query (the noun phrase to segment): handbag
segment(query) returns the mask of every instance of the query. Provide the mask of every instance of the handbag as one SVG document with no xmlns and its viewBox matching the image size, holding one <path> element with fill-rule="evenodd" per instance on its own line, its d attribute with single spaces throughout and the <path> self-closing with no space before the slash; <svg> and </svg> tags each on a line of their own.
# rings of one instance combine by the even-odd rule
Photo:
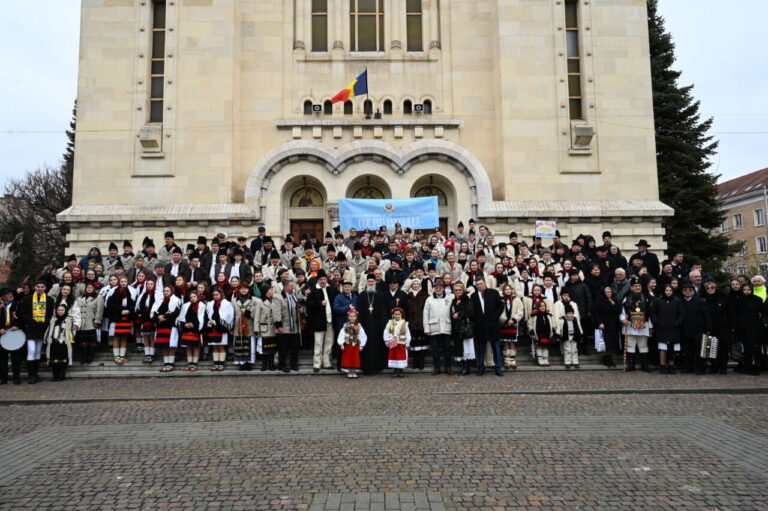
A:
<svg viewBox="0 0 768 511">
<path fill-rule="evenodd" d="M 460 325 L 460 338 L 464 339 L 474 338 L 474 326 L 470 321 L 466 320 Z"/>
<path fill-rule="evenodd" d="M 595 350 L 598 352 L 605 352 L 606 348 L 604 340 L 603 330 L 599 329 L 595 329 L 594 333 L 595 343 Z"/>
</svg>

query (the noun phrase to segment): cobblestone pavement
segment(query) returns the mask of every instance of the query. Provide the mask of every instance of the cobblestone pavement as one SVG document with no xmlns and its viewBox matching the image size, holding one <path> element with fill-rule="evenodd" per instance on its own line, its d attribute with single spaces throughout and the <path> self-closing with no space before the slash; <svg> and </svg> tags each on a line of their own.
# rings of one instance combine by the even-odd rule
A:
<svg viewBox="0 0 768 511">
<path fill-rule="evenodd" d="M 764 509 L 768 493 L 768 398 L 760 389 L 768 387 L 768 378 L 734 375 L 709 377 L 560 372 L 477 378 L 413 376 L 399 381 L 382 375 L 348 382 L 345 378 L 220 378 L 194 379 L 84 380 L 0 388 L 0 400 L 94 398 L 98 401 L 0 405 L 0 510 L 233 509 L 377 510 L 508 509 Z M 589 394 L 614 389 L 659 390 L 653 394 Z M 567 394 L 514 394 L 533 390 L 572 391 Z M 160 396 L 166 400 L 120 400 Z M 733 394 L 707 393 L 730 387 Z M 701 394 L 680 392 L 699 387 Z"/>
</svg>

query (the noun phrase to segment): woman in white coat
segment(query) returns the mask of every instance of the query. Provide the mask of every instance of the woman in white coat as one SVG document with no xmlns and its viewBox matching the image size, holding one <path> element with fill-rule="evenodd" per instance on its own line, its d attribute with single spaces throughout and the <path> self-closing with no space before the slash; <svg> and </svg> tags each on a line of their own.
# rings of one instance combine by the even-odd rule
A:
<svg viewBox="0 0 768 511">
<path fill-rule="evenodd" d="M 213 353 L 213 371 L 223 371 L 225 362 L 229 337 L 229 333 L 233 327 L 234 319 L 234 309 L 230 301 L 227 300 L 222 290 L 216 287 L 212 292 L 212 299 L 206 304 L 205 327 L 204 329 L 205 333 L 206 343 L 212 347 Z"/>
<path fill-rule="evenodd" d="M 434 282 L 434 293 L 425 301 L 423 316 L 423 325 L 425 334 L 430 340 L 433 356 L 433 374 L 439 374 L 444 369 L 446 373 L 451 371 L 451 321 L 450 314 L 452 297 L 446 296 L 443 282 L 439 279 Z"/>
<path fill-rule="evenodd" d="M 155 343 L 155 347 L 163 349 L 164 366 L 160 372 L 170 372 L 174 371 L 175 350 L 178 345 L 178 331 L 176 327 L 176 320 L 179 315 L 181 307 L 181 300 L 174 295 L 174 290 L 172 286 L 166 285 L 163 289 L 163 298 L 155 301 L 151 310 L 150 317 L 156 324 Z"/>
</svg>

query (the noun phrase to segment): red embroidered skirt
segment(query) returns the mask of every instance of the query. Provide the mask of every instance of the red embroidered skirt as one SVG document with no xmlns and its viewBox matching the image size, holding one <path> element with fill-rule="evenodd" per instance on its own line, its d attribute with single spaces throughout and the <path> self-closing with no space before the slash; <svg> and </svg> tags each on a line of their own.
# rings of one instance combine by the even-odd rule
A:
<svg viewBox="0 0 768 511">
<path fill-rule="evenodd" d="M 405 344 L 397 344 L 394 348 L 390 348 L 388 352 L 388 357 L 389 367 L 400 368 L 405 368 L 407 365 L 407 350 Z"/>
<path fill-rule="evenodd" d="M 341 361 L 341 367 L 344 372 L 356 372 L 360 370 L 360 347 L 357 345 L 345 344 L 343 347 L 343 351 Z"/>
<path fill-rule="evenodd" d="M 132 332 L 132 324 L 131 320 L 124 316 L 119 320 L 114 323 L 114 336 L 130 335 Z"/>
<path fill-rule="evenodd" d="M 155 342 L 157 346 L 157 344 L 164 345 L 170 345 L 170 340 L 172 328 L 169 327 L 165 328 L 158 327 L 156 333 Z"/>
</svg>

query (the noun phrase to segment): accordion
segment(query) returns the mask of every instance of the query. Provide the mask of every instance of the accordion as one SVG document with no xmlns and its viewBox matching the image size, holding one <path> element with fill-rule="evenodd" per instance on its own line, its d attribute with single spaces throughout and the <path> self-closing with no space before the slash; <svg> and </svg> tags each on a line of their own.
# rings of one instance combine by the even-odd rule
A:
<svg viewBox="0 0 768 511">
<path fill-rule="evenodd" d="M 703 333 L 700 346 L 699 357 L 703 359 L 716 359 L 717 357 L 719 341 L 717 337 L 707 335 Z"/>
</svg>

